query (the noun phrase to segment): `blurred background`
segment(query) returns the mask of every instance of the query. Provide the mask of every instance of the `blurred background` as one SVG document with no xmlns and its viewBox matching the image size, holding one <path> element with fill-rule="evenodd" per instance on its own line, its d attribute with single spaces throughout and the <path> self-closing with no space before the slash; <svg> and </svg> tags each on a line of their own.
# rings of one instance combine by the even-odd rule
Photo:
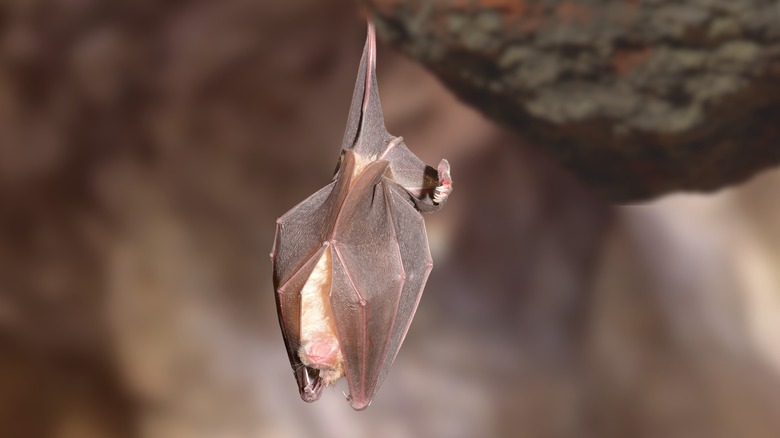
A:
<svg viewBox="0 0 780 438">
<path fill-rule="evenodd" d="M 445 209 L 426 218 L 435 264 L 416 317 L 393 368 L 368 411 L 353 412 L 337 386 L 312 405 L 301 402 L 285 351 L 276 316 L 269 260 L 276 218 L 332 179 L 365 35 L 365 14 L 350 0 L 272 2 L 255 0 L 193 1 L 5 0 L 0 6 L 0 437 L 98 437 L 780 437 L 780 263 L 780 171 L 764 172 L 746 184 L 708 195 L 678 194 L 631 207 L 611 207 L 527 142 L 460 103 L 425 70 L 379 42 L 378 77 L 388 128 L 430 165 L 446 156 L 452 165 L 455 189 Z"/>
</svg>

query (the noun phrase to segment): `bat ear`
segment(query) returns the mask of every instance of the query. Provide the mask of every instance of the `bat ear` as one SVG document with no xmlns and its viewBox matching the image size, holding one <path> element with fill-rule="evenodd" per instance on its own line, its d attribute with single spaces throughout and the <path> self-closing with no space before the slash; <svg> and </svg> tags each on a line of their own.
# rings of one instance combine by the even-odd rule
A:
<svg viewBox="0 0 780 438">
<path fill-rule="evenodd" d="M 297 380 L 299 385 L 299 392 L 302 399 L 309 403 L 316 401 L 320 398 L 323 388 L 323 383 L 319 375 L 319 370 L 318 370 L 299 364 L 295 374 Z"/>
</svg>

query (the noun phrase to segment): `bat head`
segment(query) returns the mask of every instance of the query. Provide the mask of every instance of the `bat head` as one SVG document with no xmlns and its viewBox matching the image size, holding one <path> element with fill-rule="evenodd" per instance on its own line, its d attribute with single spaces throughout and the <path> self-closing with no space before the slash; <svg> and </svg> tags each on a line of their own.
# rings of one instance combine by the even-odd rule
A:
<svg viewBox="0 0 780 438">
<path fill-rule="evenodd" d="M 308 366 L 301 366 L 296 372 L 296 379 L 299 383 L 299 390 L 301 398 L 305 401 L 310 403 L 316 401 L 320 398 L 324 386 L 322 380 L 319 375 L 319 370 L 307 367 Z"/>
</svg>

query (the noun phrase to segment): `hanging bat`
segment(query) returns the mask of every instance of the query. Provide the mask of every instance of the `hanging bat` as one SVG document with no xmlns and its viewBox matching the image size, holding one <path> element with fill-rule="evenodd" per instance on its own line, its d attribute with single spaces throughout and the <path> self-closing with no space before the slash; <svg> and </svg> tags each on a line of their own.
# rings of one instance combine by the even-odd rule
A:
<svg viewBox="0 0 780 438">
<path fill-rule="evenodd" d="M 419 213 L 437 210 L 447 199 L 452 187 L 449 163 L 443 159 L 436 169 L 429 167 L 408 149 L 401 138 L 387 133 L 377 90 L 375 67 L 376 47 L 373 25 L 369 22 L 367 39 L 362 56 L 338 166 L 332 182 L 293 208 L 277 220 L 276 235 L 271 255 L 278 316 L 290 362 L 303 400 L 309 402 L 319 399 L 322 389 L 344 376 L 348 384 L 350 405 L 357 410 L 365 409 L 388 373 L 410 325 L 432 265 L 423 218 Z"/>
</svg>

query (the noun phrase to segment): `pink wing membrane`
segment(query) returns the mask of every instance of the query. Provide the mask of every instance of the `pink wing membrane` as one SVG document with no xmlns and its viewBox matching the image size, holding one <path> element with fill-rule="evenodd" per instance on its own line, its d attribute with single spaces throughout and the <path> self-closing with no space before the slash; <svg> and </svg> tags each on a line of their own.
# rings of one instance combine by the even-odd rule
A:
<svg viewBox="0 0 780 438">
<path fill-rule="evenodd" d="M 350 393 L 350 402 L 354 409 L 366 408 L 378 388 L 379 377 L 392 363 L 392 359 L 388 361 L 388 349 L 394 328 L 398 323 L 398 311 L 405 275 L 391 211 L 382 182 L 388 165 L 387 161 L 378 161 L 370 164 L 355 182 L 354 187 L 345 201 L 343 211 L 337 222 L 333 239 L 334 258 L 333 267 L 333 292 L 331 296 L 331 307 L 341 343 Z"/>
<path fill-rule="evenodd" d="M 333 182 L 294 207 L 284 215 L 278 219 L 274 244 L 271 255 L 278 314 L 281 328 L 290 361 L 293 368 L 302 398 L 307 401 L 315 401 L 321 392 L 315 370 L 308 369 L 302 365 L 297 353 L 300 346 L 300 311 L 301 299 L 300 292 L 322 253 L 324 242 L 330 238 L 343 202 L 347 195 L 355 163 L 353 155 L 348 154 Z"/>
</svg>

